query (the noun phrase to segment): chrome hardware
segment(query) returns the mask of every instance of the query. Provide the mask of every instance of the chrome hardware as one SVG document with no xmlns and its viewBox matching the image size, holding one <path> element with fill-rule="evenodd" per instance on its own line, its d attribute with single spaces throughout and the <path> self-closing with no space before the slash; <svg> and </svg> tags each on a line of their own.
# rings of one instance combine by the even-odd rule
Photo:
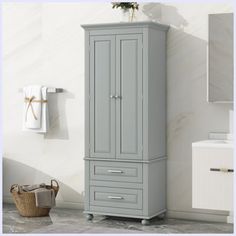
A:
<svg viewBox="0 0 236 236">
<path fill-rule="evenodd" d="M 116 98 L 116 96 L 114 95 L 110 95 L 110 98 Z"/>
<path fill-rule="evenodd" d="M 116 100 L 117 99 L 120 99 L 122 97 L 118 95 L 115 95 Z"/>
<path fill-rule="evenodd" d="M 210 168 L 210 171 L 223 172 L 227 172 L 225 173 L 230 172 L 234 172 L 234 170 L 233 169 L 221 168 Z"/>
<path fill-rule="evenodd" d="M 121 200 L 125 198 L 118 196 L 117 196 L 108 196 L 108 199 L 112 199 Z"/>
<path fill-rule="evenodd" d="M 107 170 L 107 172 L 112 173 L 123 173 L 123 171 L 121 170 Z"/>
</svg>

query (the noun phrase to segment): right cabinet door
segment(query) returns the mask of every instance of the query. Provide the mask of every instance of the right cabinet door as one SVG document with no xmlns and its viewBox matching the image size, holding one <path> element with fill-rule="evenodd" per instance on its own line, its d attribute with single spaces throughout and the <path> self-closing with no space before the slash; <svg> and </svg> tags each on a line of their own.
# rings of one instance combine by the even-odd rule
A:
<svg viewBox="0 0 236 236">
<path fill-rule="evenodd" d="M 142 159 L 142 67 L 143 63 L 142 48 L 142 34 L 131 34 L 127 35 L 116 35 L 116 92 L 117 96 L 116 103 L 116 158 L 121 159 Z"/>
</svg>

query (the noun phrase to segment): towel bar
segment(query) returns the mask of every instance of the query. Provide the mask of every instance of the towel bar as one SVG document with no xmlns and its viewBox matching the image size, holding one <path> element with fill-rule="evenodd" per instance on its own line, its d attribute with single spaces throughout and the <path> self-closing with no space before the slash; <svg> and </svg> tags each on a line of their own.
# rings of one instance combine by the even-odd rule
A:
<svg viewBox="0 0 236 236">
<path fill-rule="evenodd" d="M 47 90 L 48 93 L 62 93 L 63 92 L 63 88 L 57 88 L 49 87 Z M 22 92 L 24 90 L 21 88 L 20 87 L 19 92 Z"/>
</svg>

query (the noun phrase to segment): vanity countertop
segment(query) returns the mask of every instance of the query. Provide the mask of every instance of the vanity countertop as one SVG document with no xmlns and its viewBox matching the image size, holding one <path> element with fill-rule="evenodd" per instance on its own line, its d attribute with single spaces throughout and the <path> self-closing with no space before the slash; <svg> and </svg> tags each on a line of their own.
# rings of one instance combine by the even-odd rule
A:
<svg viewBox="0 0 236 236">
<path fill-rule="evenodd" d="M 234 143 L 233 140 L 203 140 L 201 141 L 200 141 L 192 143 L 192 147 L 203 147 L 220 148 L 233 148 Z"/>
</svg>

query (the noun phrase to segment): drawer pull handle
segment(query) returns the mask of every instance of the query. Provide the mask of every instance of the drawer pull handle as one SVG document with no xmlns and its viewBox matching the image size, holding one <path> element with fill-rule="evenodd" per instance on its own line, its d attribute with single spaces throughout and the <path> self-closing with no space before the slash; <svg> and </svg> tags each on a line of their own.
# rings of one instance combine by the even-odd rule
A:
<svg viewBox="0 0 236 236">
<path fill-rule="evenodd" d="M 118 196 L 117 196 L 108 196 L 108 199 L 112 199 L 121 200 L 125 198 Z"/>
<path fill-rule="evenodd" d="M 107 172 L 112 173 L 123 173 L 123 171 L 121 170 L 107 170 Z"/>
<path fill-rule="evenodd" d="M 225 173 L 230 172 L 234 172 L 234 170 L 233 169 L 221 168 L 210 168 L 210 171 L 223 172 L 227 172 Z"/>
</svg>

